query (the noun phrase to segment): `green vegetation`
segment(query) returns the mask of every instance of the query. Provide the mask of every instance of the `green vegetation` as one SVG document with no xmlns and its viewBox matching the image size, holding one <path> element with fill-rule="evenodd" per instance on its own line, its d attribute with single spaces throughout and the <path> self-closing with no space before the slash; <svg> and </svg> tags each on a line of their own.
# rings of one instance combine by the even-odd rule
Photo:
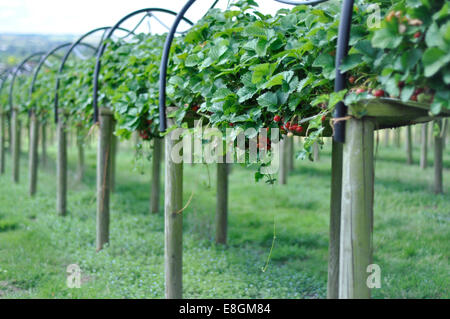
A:
<svg viewBox="0 0 450 319">
<path fill-rule="evenodd" d="M 29 198 L 25 181 L 20 185 L 11 185 L 9 173 L 0 178 L 0 298 L 164 298 L 163 257 L 164 253 L 163 216 L 149 214 L 149 163 L 143 159 L 138 163 L 144 174 L 139 174 L 133 167 L 134 151 L 123 143 L 118 157 L 117 188 L 112 198 L 111 225 L 111 245 L 99 253 L 95 253 L 95 145 L 88 146 L 86 155 L 87 167 L 85 184 L 75 183 L 76 149 L 70 149 L 69 215 L 63 219 L 55 213 L 55 177 L 53 169 L 40 170 L 40 190 L 34 199 Z M 193 200 L 184 213 L 184 298 L 322 298 L 326 296 L 330 167 L 330 147 L 326 145 L 320 162 L 299 161 L 291 175 L 290 184 L 286 186 L 255 184 L 252 171 L 235 165 L 230 178 L 230 197 L 229 246 L 225 248 L 214 245 L 215 169 L 202 165 L 185 165 L 185 202 L 193 192 Z M 432 167 L 423 172 L 416 166 L 406 166 L 404 150 L 380 146 L 377 154 L 374 247 L 374 262 L 382 267 L 382 288 L 373 290 L 374 298 L 449 298 L 450 204 L 450 186 L 446 184 L 445 195 L 435 196 L 430 190 Z M 83 272 L 81 289 L 67 289 L 66 284 L 66 267 L 73 262 L 81 266 Z M 267 271 L 262 273 L 272 243 L 275 218 L 277 239 Z M 444 180 L 450 180 L 450 150 L 446 149 L 444 160 Z M 53 146 L 49 152 L 53 163 L 56 151 Z"/>
</svg>

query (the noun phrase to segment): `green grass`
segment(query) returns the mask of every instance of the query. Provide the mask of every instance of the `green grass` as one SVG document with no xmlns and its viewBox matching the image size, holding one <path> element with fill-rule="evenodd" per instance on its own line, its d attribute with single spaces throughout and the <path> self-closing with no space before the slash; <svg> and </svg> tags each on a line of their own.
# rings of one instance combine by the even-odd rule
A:
<svg viewBox="0 0 450 319">
<path fill-rule="evenodd" d="M 149 214 L 150 163 L 142 161 L 143 175 L 133 169 L 133 152 L 123 144 L 118 161 L 116 192 L 112 197 L 111 212 L 111 242 L 108 248 L 99 253 L 95 253 L 95 146 L 87 150 L 87 176 L 84 184 L 75 183 L 75 149 L 70 150 L 69 216 L 63 218 L 56 216 L 55 201 L 54 148 L 51 148 L 50 169 L 39 171 L 39 191 L 35 198 L 28 197 L 26 155 L 22 157 L 21 184 L 15 185 L 11 182 L 9 156 L 6 174 L 0 178 L 0 298 L 164 298 L 164 229 L 162 212 L 158 215 Z M 299 160 L 287 186 L 270 186 L 254 182 L 252 170 L 234 166 L 230 179 L 229 246 L 225 248 L 214 245 L 215 166 L 185 165 L 184 194 L 185 201 L 193 194 L 193 200 L 184 213 L 184 257 L 183 281 L 185 298 L 322 298 L 326 296 L 330 167 L 330 148 L 326 145 L 317 164 Z M 434 195 L 431 191 L 433 168 L 422 171 L 416 166 L 405 166 L 405 151 L 380 145 L 377 155 L 376 172 L 374 251 L 374 262 L 382 267 L 382 288 L 373 290 L 375 298 L 449 298 L 450 208 L 450 149 L 445 150 L 445 195 Z M 83 271 L 82 289 L 68 289 L 66 285 L 66 266 L 77 263 Z M 268 257 L 274 234 L 274 221 L 277 237 L 267 272 L 262 271 Z"/>
</svg>

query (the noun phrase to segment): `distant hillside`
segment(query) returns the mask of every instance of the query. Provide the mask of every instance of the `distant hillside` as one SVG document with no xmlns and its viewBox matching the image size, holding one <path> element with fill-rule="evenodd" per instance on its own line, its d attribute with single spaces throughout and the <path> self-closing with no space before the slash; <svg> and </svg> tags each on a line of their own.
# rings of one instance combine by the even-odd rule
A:
<svg viewBox="0 0 450 319">
<path fill-rule="evenodd" d="M 40 35 L 28 34 L 30 35 L 22 34 L 0 34 L 0 70 L 10 65 L 15 65 L 23 58 L 35 52 L 42 51 L 46 52 L 58 45 L 67 42 L 73 41 L 77 37 L 73 35 Z"/>
</svg>

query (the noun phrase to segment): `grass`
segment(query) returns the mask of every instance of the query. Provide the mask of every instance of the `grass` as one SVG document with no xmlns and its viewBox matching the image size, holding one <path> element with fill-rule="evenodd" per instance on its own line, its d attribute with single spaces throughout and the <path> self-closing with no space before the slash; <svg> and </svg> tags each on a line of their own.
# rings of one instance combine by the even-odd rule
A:
<svg viewBox="0 0 450 319">
<path fill-rule="evenodd" d="M 70 214 L 64 218 L 56 216 L 55 197 L 54 147 L 50 148 L 50 168 L 39 170 L 39 193 L 33 199 L 28 196 L 26 156 L 22 156 L 21 181 L 19 185 L 11 183 L 10 164 L 0 182 L 0 298 L 164 298 L 164 229 L 162 212 L 158 215 L 149 214 L 150 164 L 144 160 L 139 161 L 143 174 L 133 170 L 133 151 L 122 145 L 118 162 L 115 193 L 111 205 L 111 242 L 109 247 L 99 253 L 95 253 L 95 146 L 87 150 L 87 175 L 84 184 L 75 183 L 75 149 L 69 151 L 70 164 L 68 208 Z M 193 192 L 193 200 L 184 213 L 184 259 L 183 280 L 184 298 L 326 298 L 330 164 L 330 148 L 326 145 L 317 164 L 298 160 L 286 186 L 270 186 L 254 182 L 252 170 L 234 166 L 230 179 L 229 246 L 225 248 L 214 245 L 215 166 L 185 165 L 184 196 L 186 202 Z M 382 269 L 382 287 L 372 291 L 374 298 L 449 298 L 450 206 L 450 150 L 445 151 L 445 195 L 434 195 L 431 191 L 433 168 L 422 171 L 416 166 L 406 166 L 404 151 L 393 147 L 380 146 L 377 154 L 375 204 L 374 260 Z M 75 263 L 82 268 L 82 289 L 68 289 L 66 267 Z M 273 240 L 275 222 L 277 238 L 267 271 L 263 271 Z M 415 158 L 419 151 L 416 147 Z"/>
</svg>

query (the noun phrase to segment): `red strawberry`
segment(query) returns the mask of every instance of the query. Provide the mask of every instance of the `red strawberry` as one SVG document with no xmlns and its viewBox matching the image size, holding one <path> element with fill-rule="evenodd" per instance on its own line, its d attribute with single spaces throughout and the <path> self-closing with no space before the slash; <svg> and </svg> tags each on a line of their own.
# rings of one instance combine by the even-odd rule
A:
<svg viewBox="0 0 450 319">
<path fill-rule="evenodd" d="M 297 126 L 296 128 L 296 132 L 299 134 L 303 132 L 303 127 L 301 126 Z"/>
<path fill-rule="evenodd" d="M 321 119 L 322 122 L 325 122 L 326 121 L 326 117 L 324 114 Z"/>
<path fill-rule="evenodd" d="M 279 115 L 275 115 L 274 120 L 274 121 L 278 123 L 279 122 L 281 121 L 281 117 Z"/>
<path fill-rule="evenodd" d="M 192 107 L 192 111 L 196 112 L 201 108 L 197 105 Z"/>
<path fill-rule="evenodd" d="M 385 95 L 385 91 L 383 90 L 375 90 L 373 93 L 374 96 L 377 97 L 384 97 Z"/>
<path fill-rule="evenodd" d="M 358 88 L 356 91 L 357 94 L 361 94 L 367 91 L 363 88 Z"/>
<path fill-rule="evenodd" d="M 357 79 L 353 76 L 350 76 L 349 78 L 349 82 L 350 84 L 354 84 L 356 80 Z"/>
<path fill-rule="evenodd" d="M 285 127 L 288 131 L 290 129 L 291 125 L 291 123 L 289 122 L 287 122 L 285 123 Z"/>
<path fill-rule="evenodd" d="M 411 96 L 410 100 L 413 101 L 417 101 L 418 99 L 416 94 L 415 94 Z"/>
<path fill-rule="evenodd" d="M 419 31 L 414 34 L 414 38 L 416 38 L 416 39 L 421 37 L 421 35 L 422 35 L 420 31 Z"/>
</svg>

